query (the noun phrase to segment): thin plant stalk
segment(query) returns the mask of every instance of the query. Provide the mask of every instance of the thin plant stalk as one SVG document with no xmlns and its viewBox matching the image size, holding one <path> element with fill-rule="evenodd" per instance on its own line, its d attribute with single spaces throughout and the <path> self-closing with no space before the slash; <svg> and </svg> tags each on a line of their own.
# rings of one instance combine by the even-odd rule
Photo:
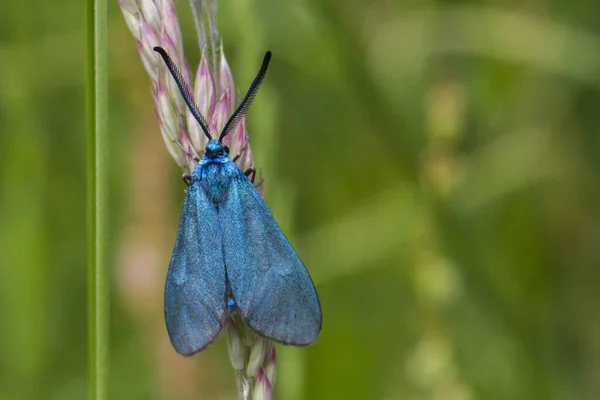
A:
<svg viewBox="0 0 600 400">
<path fill-rule="evenodd" d="M 87 141 L 87 235 L 88 309 L 88 335 L 89 381 L 88 397 L 92 400 L 102 400 L 107 398 L 108 352 L 108 269 L 106 264 L 107 242 L 107 193 L 108 189 L 107 140 L 107 7 L 106 0 L 87 0 L 87 52 L 86 85 Z"/>
</svg>

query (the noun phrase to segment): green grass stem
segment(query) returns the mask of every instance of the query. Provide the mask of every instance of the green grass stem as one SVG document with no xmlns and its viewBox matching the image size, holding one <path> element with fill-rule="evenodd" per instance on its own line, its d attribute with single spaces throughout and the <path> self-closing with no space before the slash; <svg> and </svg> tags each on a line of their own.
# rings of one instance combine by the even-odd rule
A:
<svg viewBox="0 0 600 400">
<path fill-rule="evenodd" d="M 108 273 L 106 253 L 107 243 L 107 192 L 108 188 L 107 145 L 107 30 L 106 18 L 107 8 L 106 0 L 87 0 L 87 53 L 86 86 L 87 138 L 87 215 L 88 255 L 87 259 L 88 277 L 88 339 L 89 373 L 89 400 L 101 400 L 107 398 L 108 352 Z"/>
</svg>

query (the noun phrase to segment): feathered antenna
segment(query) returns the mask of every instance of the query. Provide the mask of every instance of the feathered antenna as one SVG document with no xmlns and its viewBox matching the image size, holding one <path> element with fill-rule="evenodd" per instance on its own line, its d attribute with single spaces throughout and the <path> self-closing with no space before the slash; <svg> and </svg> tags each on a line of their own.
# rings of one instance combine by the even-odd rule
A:
<svg viewBox="0 0 600 400">
<path fill-rule="evenodd" d="M 236 110 L 231 116 L 224 127 L 222 133 L 220 134 L 219 141 L 221 141 L 229 132 L 233 130 L 244 116 L 256 96 L 261 83 L 264 80 L 271 56 L 271 52 L 267 51 L 263 59 L 263 61 L 259 71 L 252 83 L 247 93 Z"/>
<path fill-rule="evenodd" d="M 181 74 L 172 60 L 162 47 L 157 46 L 152 49 L 160 54 L 179 88 L 184 99 L 190 111 L 198 122 L 207 138 L 211 140 L 212 138 L 207 127 L 209 127 L 204 117 L 200 112 L 195 104 L 191 90 L 184 80 Z"/>
</svg>

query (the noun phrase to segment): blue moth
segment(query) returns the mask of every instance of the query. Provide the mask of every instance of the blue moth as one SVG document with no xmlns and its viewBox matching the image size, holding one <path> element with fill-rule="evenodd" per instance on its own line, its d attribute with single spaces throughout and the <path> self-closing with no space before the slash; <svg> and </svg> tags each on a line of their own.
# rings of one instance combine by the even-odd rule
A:
<svg viewBox="0 0 600 400">
<path fill-rule="evenodd" d="M 254 171 L 242 172 L 228 156 L 229 149 L 222 143 L 223 138 L 232 131 L 244 116 L 265 76 L 271 56 L 270 52 L 266 53 L 261 67 L 243 100 L 231 116 L 217 139 L 211 136 L 206 121 L 194 103 L 190 90 L 170 57 L 161 47 L 155 47 L 175 80 L 188 107 L 209 140 L 191 176 L 183 176 L 188 188 L 184 202 L 175 244 L 165 284 L 165 321 L 170 339 L 177 352 L 183 355 L 192 355 L 212 343 L 230 318 L 240 319 L 256 333 L 268 339 L 285 344 L 303 346 L 313 343 L 321 330 L 322 318 L 319 300 L 312 281 L 304 265 L 284 235 L 249 177 Z"/>
</svg>

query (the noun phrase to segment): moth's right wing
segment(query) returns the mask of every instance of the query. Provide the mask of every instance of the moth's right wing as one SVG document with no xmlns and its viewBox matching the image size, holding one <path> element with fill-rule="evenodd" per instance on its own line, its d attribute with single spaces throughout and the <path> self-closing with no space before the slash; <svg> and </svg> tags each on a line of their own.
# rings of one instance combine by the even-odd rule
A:
<svg viewBox="0 0 600 400">
<path fill-rule="evenodd" d="M 203 349 L 215 340 L 222 327 L 225 305 L 226 280 L 222 246 L 222 236 L 216 208 L 208 199 L 202 189 L 197 183 L 189 187 L 184 203 L 175 244 L 166 280 L 164 300 L 165 304 L 165 319 L 170 339 L 177 352 L 183 355 L 190 355 Z"/>
<path fill-rule="evenodd" d="M 219 213 L 223 235 L 223 247 L 227 274 L 235 303 L 247 324 L 262 336 L 281 343 L 303 346 L 313 343 L 321 330 L 322 316 L 319 299 L 309 274 L 304 265 L 280 229 L 264 201 L 251 182 L 235 167 L 226 199 L 219 207 Z"/>
</svg>

